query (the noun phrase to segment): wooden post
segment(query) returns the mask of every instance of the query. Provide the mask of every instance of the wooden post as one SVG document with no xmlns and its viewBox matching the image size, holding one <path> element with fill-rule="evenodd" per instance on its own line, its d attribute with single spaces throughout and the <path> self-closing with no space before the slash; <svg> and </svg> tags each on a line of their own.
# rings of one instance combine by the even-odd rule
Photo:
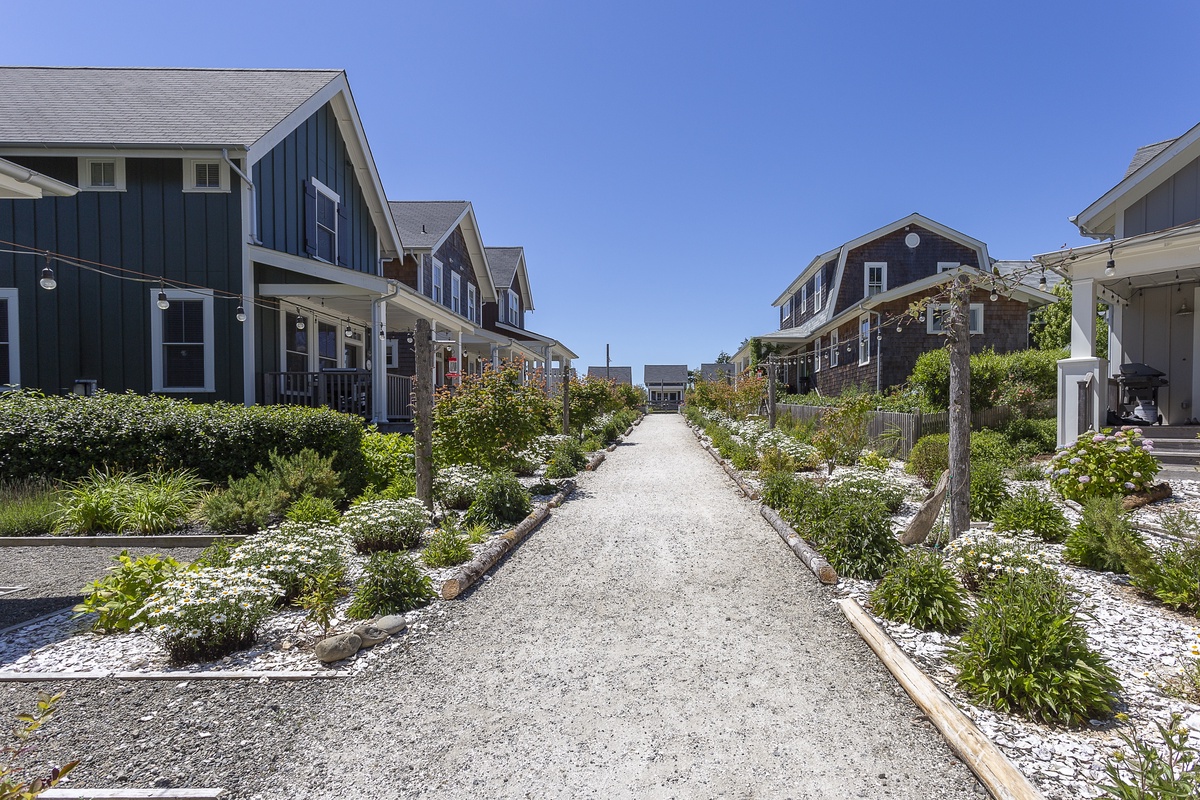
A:
<svg viewBox="0 0 1200 800">
<path fill-rule="evenodd" d="M 961 274 L 955 277 L 951 287 L 951 305 L 947 330 L 950 352 L 949 457 L 950 484 L 949 488 L 950 506 L 949 521 L 951 538 L 956 537 L 970 528 L 969 494 L 970 469 L 969 458 L 970 434 L 970 377 L 969 304 L 971 284 L 968 276 Z"/>
<path fill-rule="evenodd" d="M 432 449 L 433 373 L 433 350 L 432 335 L 429 320 L 417 319 L 414 334 L 416 363 L 414 381 L 416 397 L 416 420 L 414 434 L 417 497 L 432 513 L 433 507 L 432 469 L 433 465 Z"/>
<path fill-rule="evenodd" d="M 769 356 L 767 363 L 767 387 L 768 421 L 769 429 L 774 429 L 776 426 L 776 405 L 775 370 L 774 356 Z"/>
<path fill-rule="evenodd" d="M 570 425 L 569 398 L 570 388 L 570 360 L 564 359 L 560 361 L 562 367 L 561 374 L 562 398 L 563 403 L 562 412 L 562 434 L 567 436 L 571 434 Z"/>
</svg>

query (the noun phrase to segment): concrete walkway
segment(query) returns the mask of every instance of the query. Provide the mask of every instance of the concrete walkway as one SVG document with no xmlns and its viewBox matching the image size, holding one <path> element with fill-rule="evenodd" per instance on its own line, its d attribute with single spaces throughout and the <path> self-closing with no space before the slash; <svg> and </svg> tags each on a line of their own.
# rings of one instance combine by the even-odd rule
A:
<svg viewBox="0 0 1200 800">
<path fill-rule="evenodd" d="M 267 782 L 263 797 L 308 797 L 322 785 L 345 797 L 532 798 L 979 798 L 976 782 L 846 623 L 823 590 L 702 449 L 679 416 L 649 416 L 594 474 L 582 475 L 578 494 L 525 542 L 476 592 L 445 606 L 442 620 L 374 674 L 336 684 L 301 725 L 289 760 Z"/>
</svg>

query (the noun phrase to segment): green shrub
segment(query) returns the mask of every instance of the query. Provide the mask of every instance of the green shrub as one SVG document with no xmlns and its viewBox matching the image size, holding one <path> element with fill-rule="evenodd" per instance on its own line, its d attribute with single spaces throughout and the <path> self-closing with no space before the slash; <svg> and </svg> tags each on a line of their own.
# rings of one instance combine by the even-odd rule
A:
<svg viewBox="0 0 1200 800">
<path fill-rule="evenodd" d="M 1002 467 L 1006 467 L 1015 463 L 1015 454 L 1012 446 L 1001 432 L 989 429 L 974 431 L 970 434 L 970 456 L 972 460 L 972 468 L 976 463 L 985 462 Z"/>
<path fill-rule="evenodd" d="M 588 434 L 581 441 L 581 445 L 585 452 L 595 452 L 605 449 L 605 444 L 598 436 L 593 434 Z"/>
<path fill-rule="evenodd" d="M 240 540 L 228 539 L 223 537 L 214 540 L 206 547 L 189 567 L 196 569 L 211 567 L 218 567 L 222 568 L 231 566 L 233 553 L 240 544 Z"/>
<path fill-rule="evenodd" d="M 1144 546 L 1122 507 L 1120 499 L 1115 497 L 1093 497 L 1084 502 L 1082 517 L 1076 528 L 1068 534 L 1065 543 L 1063 558 L 1066 562 L 1090 569 L 1125 574 L 1126 567 L 1122 554 L 1131 552 L 1133 548 Z"/>
<path fill-rule="evenodd" d="M 361 418 L 333 411 L 295 406 L 247 406 L 224 403 L 199 403 L 157 396 L 98 393 L 91 398 L 74 395 L 50 396 L 27 390 L 0 395 L 0 480 L 52 475 L 68 481 L 83 477 L 91 470 L 107 467 L 114 472 L 185 469 L 212 483 L 224 483 L 230 476 L 241 477 L 267 461 L 271 451 L 288 456 L 308 448 L 333 459 L 333 468 L 342 476 L 343 486 L 353 496 L 365 486 L 365 467 L 362 449 L 363 426 Z"/>
<path fill-rule="evenodd" d="M 323 457 L 311 450 L 305 450 L 287 457 L 271 452 L 267 465 L 259 465 L 251 475 L 230 480 L 228 489 L 209 495 L 202 505 L 201 514 L 210 529 L 220 533 L 252 532 L 280 519 L 287 509 L 305 495 L 338 503 L 344 496 L 339 476 L 332 467 L 333 457 Z"/>
<path fill-rule="evenodd" d="M 1044 497 L 1035 487 L 1027 486 L 1022 488 L 1014 495 L 1001 502 L 995 513 L 994 527 L 997 532 L 1029 533 L 1047 542 L 1062 542 L 1068 534 L 1070 527 L 1062 510 L 1051 500 Z"/>
<path fill-rule="evenodd" d="M 753 448 L 742 446 L 735 446 L 732 450 L 729 457 L 733 467 L 739 470 L 754 470 L 758 468 L 759 464 L 759 458 L 757 453 Z"/>
<path fill-rule="evenodd" d="M 402 475 L 415 475 L 415 458 L 413 437 L 404 434 L 380 433 L 372 429 L 363 434 L 362 443 L 366 486 L 379 490 L 386 488 Z"/>
<path fill-rule="evenodd" d="M 969 502 L 971 519 L 987 521 L 992 520 L 1000 506 L 1008 497 L 1001 468 L 996 462 L 972 459 L 970 473 Z"/>
<path fill-rule="evenodd" d="M 303 590 L 298 599 L 298 604 L 307 612 L 306 621 L 315 624 L 327 637 L 336 617 L 336 603 L 349 592 L 346 586 L 346 570 L 344 566 L 329 568 L 308 576 Z"/>
<path fill-rule="evenodd" d="M 453 391 L 439 390 L 434 413 L 435 449 L 451 463 L 473 463 L 492 469 L 514 467 L 518 454 L 523 452 L 541 435 L 550 432 L 556 411 L 551 400 L 536 383 L 523 381 L 521 368 L 515 363 L 504 363 L 499 370 L 486 369 L 482 376 L 467 375 Z"/>
<path fill-rule="evenodd" d="M 885 472 L 890 469 L 891 463 L 889 459 L 884 455 L 876 451 L 868 450 L 863 452 L 858 461 L 858 465 L 881 472 Z"/>
<path fill-rule="evenodd" d="M 915 442 L 909 454 L 905 467 L 906 471 L 917 476 L 928 486 L 933 486 L 948 467 L 949 434 L 930 434 L 921 437 Z"/>
<path fill-rule="evenodd" d="M 353 619 L 369 619 L 380 615 L 401 614 L 426 605 L 436 597 L 429 576 L 422 573 L 413 560 L 403 553 L 381 551 L 372 554 L 364 569 L 364 574 L 357 588 L 353 600 L 347 610 L 347 616 Z"/>
<path fill-rule="evenodd" d="M 1057 418 L 1035 419 L 1020 416 L 1011 420 L 1004 430 L 1004 434 L 1009 443 L 1020 452 L 1030 455 L 1053 453 L 1057 445 Z"/>
<path fill-rule="evenodd" d="M 1136 538 L 1119 538 L 1115 540 L 1115 548 L 1135 587 L 1167 606 L 1179 611 L 1200 612 L 1200 541 L 1195 520 L 1185 512 L 1174 514 L 1164 514 L 1162 520 L 1164 528 L 1169 536 L 1180 541 L 1154 551 Z"/>
<path fill-rule="evenodd" d="M 1026 350 L 1000 355 L 990 348 L 970 356 L 970 400 L 972 409 L 978 411 L 1001 405 L 1025 406 L 1039 400 L 1054 399 L 1057 386 L 1057 360 L 1063 357 L 1062 351 Z M 918 393 L 929 407 L 944 410 L 949 406 L 949 352 L 945 347 L 920 354 L 908 380 L 909 387 Z"/>
<path fill-rule="evenodd" d="M 289 507 L 285 514 L 285 521 L 295 523 L 336 523 L 340 517 L 340 513 L 333 501 L 326 498 L 316 497 L 310 494 L 305 494 Z"/>
<path fill-rule="evenodd" d="M 545 477 L 552 479 L 558 479 L 572 477 L 587 466 L 588 458 L 579 441 L 572 438 L 561 439 L 556 443 L 547 463 Z"/>
<path fill-rule="evenodd" d="M 485 469 L 473 465 L 446 466 L 439 469 L 434 479 L 433 489 L 435 498 L 447 508 L 462 510 L 468 508 L 475 498 L 478 485 L 488 474 Z"/>
<path fill-rule="evenodd" d="M 124 549 L 114 560 L 118 565 L 109 569 L 105 577 L 92 583 L 82 602 L 73 609 L 80 615 L 97 614 L 91 629 L 101 633 L 125 632 L 142 626 L 143 621 L 135 619 L 135 615 L 162 583 L 171 578 L 182 568 L 173 558 L 156 555 L 145 555 L 135 559 Z"/>
<path fill-rule="evenodd" d="M 950 633 L 962 627 L 967 621 L 967 608 L 960 595 L 961 590 L 952 572 L 945 567 L 940 556 L 930 551 L 913 551 L 896 560 L 871 594 L 872 609 L 882 617 L 914 626 L 922 630 Z"/>
<path fill-rule="evenodd" d="M 438 568 L 453 566 L 469 561 L 472 555 L 469 546 L 460 533 L 456 525 L 452 523 L 446 523 L 436 531 L 422 553 L 422 559 L 429 567 Z"/>
<path fill-rule="evenodd" d="M 901 549 L 893 535 L 889 512 L 879 500 L 849 488 L 828 485 L 814 493 L 799 488 L 810 481 L 797 481 L 790 508 L 797 532 L 814 544 L 840 575 L 851 578 L 876 579 L 884 574 Z"/>
<path fill-rule="evenodd" d="M 1182 715 L 1173 711 L 1166 726 L 1156 720 L 1155 724 L 1166 749 L 1162 751 L 1151 742 L 1140 740 L 1123 731 L 1119 734 L 1128 750 L 1118 749 L 1105 761 L 1105 772 L 1111 783 L 1098 787 L 1106 792 L 1105 796 L 1122 800 L 1166 800 L 1170 798 L 1194 798 L 1200 796 L 1200 751 L 1189 743 L 1191 732 L 1182 724 Z M 1122 714 L 1117 714 L 1119 720 L 1126 717 Z"/>
<path fill-rule="evenodd" d="M 1153 443 L 1142 438 L 1141 429 L 1126 426 L 1117 431 L 1106 429 L 1100 433 L 1081 435 L 1075 443 L 1055 453 L 1048 471 L 1051 485 L 1062 497 L 1080 502 L 1090 497 L 1119 496 L 1150 488 L 1160 468 L 1152 453 Z"/>
<path fill-rule="evenodd" d="M 57 512 L 56 490 L 48 480 L 31 478 L 17 480 L 0 486 L 0 536 L 31 536 L 52 533 Z"/>
<path fill-rule="evenodd" d="M 865 501 L 874 501 L 879 503 L 891 514 L 897 513 L 907 497 L 904 487 L 896 482 L 887 480 L 876 471 L 868 469 L 851 469 L 828 482 L 827 486 L 846 493 L 860 497 Z"/>
<path fill-rule="evenodd" d="M 792 472 L 772 472 L 764 474 L 762 495 L 764 504 L 777 510 L 785 509 L 790 500 L 798 480 L 806 480 L 802 478 L 798 479 Z"/>
<path fill-rule="evenodd" d="M 133 532 L 144 534 L 159 533 L 175 529 L 187 520 L 201 501 L 204 482 L 186 470 L 157 470 L 141 475 L 131 475 L 94 470 L 85 477 L 66 486 L 59 496 L 59 509 L 55 522 L 55 530 L 60 533 Z"/>
<path fill-rule="evenodd" d="M 870 395 L 847 392 L 840 397 L 838 406 L 825 409 L 821 415 L 819 428 L 812 441 L 824 461 L 845 465 L 855 464 L 869 441 L 868 422 L 872 408 Z"/>
<path fill-rule="evenodd" d="M 1025 575 L 1044 567 L 1044 557 L 1040 552 L 1018 541 L 975 531 L 967 531 L 945 545 L 945 555 L 948 563 L 967 589 L 974 591 L 979 590 L 999 578 L 1009 575 Z"/>
<path fill-rule="evenodd" d="M 528 494 L 512 473 L 500 473 L 491 474 L 479 483 L 476 498 L 468 510 L 465 519 L 468 524 L 482 523 L 490 526 L 493 530 L 522 521 L 531 512 L 531 502 Z"/>
<path fill-rule="evenodd" d="M 980 598 L 976 612 L 951 658 L 959 669 L 957 684 L 977 703 L 1007 713 L 1018 713 L 1049 724 L 1074 725 L 1110 715 L 1121 684 L 1103 656 L 1089 648 L 1086 631 L 1079 620 L 1069 590 L 1052 570 L 1036 569 L 1025 575 L 1010 573 L 992 583 Z"/>
<path fill-rule="evenodd" d="M 771 475 L 781 473 L 790 475 L 800 470 L 802 466 L 794 456 L 775 446 L 767 446 L 762 450 L 759 462 L 760 477 L 765 478 Z"/>
<path fill-rule="evenodd" d="M 272 580 L 281 589 L 283 601 L 288 602 L 297 599 L 311 580 L 323 572 L 345 570 L 345 561 L 342 550 L 343 537 L 338 528 L 293 522 L 285 522 L 248 538 L 229 555 L 230 566 L 249 570 Z"/>
<path fill-rule="evenodd" d="M 384 500 L 361 503 L 351 507 L 342 518 L 340 527 L 359 553 L 369 553 L 381 550 L 407 550 L 417 546 L 421 535 L 431 522 L 430 514 L 421 501 L 414 497 L 396 501 Z"/>
<path fill-rule="evenodd" d="M 1041 465 L 1035 462 L 1028 462 L 1013 469 L 1011 475 L 1012 479 L 1016 481 L 1028 482 L 1039 481 L 1045 476 L 1044 469 Z"/>
</svg>

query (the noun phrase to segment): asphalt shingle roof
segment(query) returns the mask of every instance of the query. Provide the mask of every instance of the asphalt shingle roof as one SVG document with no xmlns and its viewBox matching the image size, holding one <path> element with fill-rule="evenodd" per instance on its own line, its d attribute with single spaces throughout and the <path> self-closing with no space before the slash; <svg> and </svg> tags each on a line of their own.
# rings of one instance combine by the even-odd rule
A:
<svg viewBox="0 0 1200 800">
<path fill-rule="evenodd" d="M 732 378 L 736 372 L 733 363 L 723 362 L 721 363 L 703 363 L 701 366 L 701 379 L 705 381 L 713 381 L 725 378 Z"/>
<path fill-rule="evenodd" d="M 1027 287 L 1037 289 L 1043 272 L 1037 263 L 1030 261 L 997 260 L 994 265 L 1003 277 L 1016 277 L 1019 282 Z M 1062 277 L 1051 270 L 1044 273 L 1048 291 L 1062 281 Z"/>
<path fill-rule="evenodd" d="M 613 366 L 609 368 L 609 377 L 619 385 L 632 385 L 632 368 L 629 366 Z M 587 377 L 604 379 L 606 376 L 605 366 L 589 366 L 587 369 Z"/>
<path fill-rule="evenodd" d="M 1136 151 L 1128 167 L 1124 177 L 1128 177 L 1138 170 L 1159 153 L 1177 140 L 1175 138 L 1139 147 Z"/>
<path fill-rule="evenodd" d="M 521 247 L 485 247 L 487 263 L 497 289 L 509 288 L 513 283 L 523 250 Z"/>
<path fill-rule="evenodd" d="M 337 70 L 287 70 L 136 68 L 0 67 L 0 143 L 9 144 L 172 146 L 251 146 L 302 104 L 344 72 Z"/>
<path fill-rule="evenodd" d="M 469 205 L 468 201 L 389 201 L 390 210 L 405 246 L 414 248 L 431 247 L 444 237 Z"/>
<path fill-rule="evenodd" d="M 670 385 L 677 384 L 687 384 L 688 370 L 687 365 L 644 365 L 645 386 L 664 384 Z"/>
</svg>

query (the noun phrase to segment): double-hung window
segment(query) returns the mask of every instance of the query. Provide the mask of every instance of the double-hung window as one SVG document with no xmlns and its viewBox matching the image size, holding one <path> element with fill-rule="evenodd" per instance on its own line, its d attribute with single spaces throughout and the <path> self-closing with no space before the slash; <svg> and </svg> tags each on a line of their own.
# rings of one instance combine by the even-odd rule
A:
<svg viewBox="0 0 1200 800">
<path fill-rule="evenodd" d="M 468 320 L 474 323 L 478 323 L 477 315 L 476 311 L 477 303 L 476 289 L 474 285 L 469 283 L 467 287 L 467 315 Z"/>
<path fill-rule="evenodd" d="M 822 271 L 818 270 L 813 280 L 814 290 L 813 288 L 814 306 L 814 312 L 818 312 L 822 310 L 823 306 L 822 277 Z"/>
<path fill-rule="evenodd" d="M 339 367 L 338 352 L 338 326 L 329 322 L 319 320 L 317 324 L 317 365 L 319 370 L 335 368 Z"/>
<path fill-rule="evenodd" d="M 215 390 L 215 380 L 213 298 L 210 290 L 165 290 L 169 306 L 164 310 L 157 305 L 159 290 L 156 286 L 149 293 L 151 309 L 152 376 L 153 392 L 211 392 Z"/>
<path fill-rule="evenodd" d="M 800 294 L 800 303 L 799 312 L 802 314 L 807 311 L 809 290 L 809 286 L 807 282 L 801 287 Z"/>
<path fill-rule="evenodd" d="M 461 276 L 457 273 L 451 273 L 451 309 L 456 313 L 462 313 L 461 308 Z"/>
<path fill-rule="evenodd" d="M 870 361 L 870 315 L 862 315 L 859 321 L 859 365 L 867 365 Z"/>
<path fill-rule="evenodd" d="M 14 288 L 0 288 L 0 385 L 19 385 L 20 380 L 19 357 L 19 335 L 17 302 L 18 290 Z"/>
<path fill-rule="evenodd" d="M 515 291 L 508 289 L 508 324 L 520 327 L 520 319 L 519 321 L 520 308 L 519 297 Z"/>
<path fill-rule="evenodd" d="M 784 304 L 781 311 L 781 327 L 787 327 L 787 323 L 790 321 L 793 313 L 792 310 L 793 301 L 791 297 L 789 297 Z"/>
<path fill-rule="evenodd" d="M 929 308 L 927 315 L 927 333 L 932 334 L 942 334 L 946 332 L 945 324 L 948 320 L 951 307 L 949 304 L 941 304 Z M 969 307 L 969 334 L 983 334 L 984 318 L 984 307 L 982 303 L 971 303 Z"/>
<path fill-rule="evenodd" d="M 839 347 L 839 333 L 837 329 L 831 330 L 830 340 L 830 367 L 836 367 L 839 363 L 839 355 L 838 351 Z"/>
<path fill-rule="evenodd" d="M 814 372 L 819 372 L 821 369 L 822 354 L 821 341 L 821 337 L 817 337 L 815 341 L 815 349 Z"/>
<path fill-rule="evenodd" d="M 435 258 L 433 261 L 431 287 L 432 291 L 431 296 L 434 301 L 438 303 L 443 303 L 443 266 L 442 262 Z"/>
<path fill-rule="evenodd" d="M 333 264 L 339 264 L 339 221 L 341 217 L 340 196 L 329 187 L 314 178 L 307 182 L 305 187 L 306 197 L 306 252 L 318 259 Z"/>
<path fill-rule="evenodd" d="M 865 290 L 864 297 L 869 297 L 887 291 L 887 266 L 886 262 L 866 262 L 864 266 L 864 276 Z"/>
</svg>

